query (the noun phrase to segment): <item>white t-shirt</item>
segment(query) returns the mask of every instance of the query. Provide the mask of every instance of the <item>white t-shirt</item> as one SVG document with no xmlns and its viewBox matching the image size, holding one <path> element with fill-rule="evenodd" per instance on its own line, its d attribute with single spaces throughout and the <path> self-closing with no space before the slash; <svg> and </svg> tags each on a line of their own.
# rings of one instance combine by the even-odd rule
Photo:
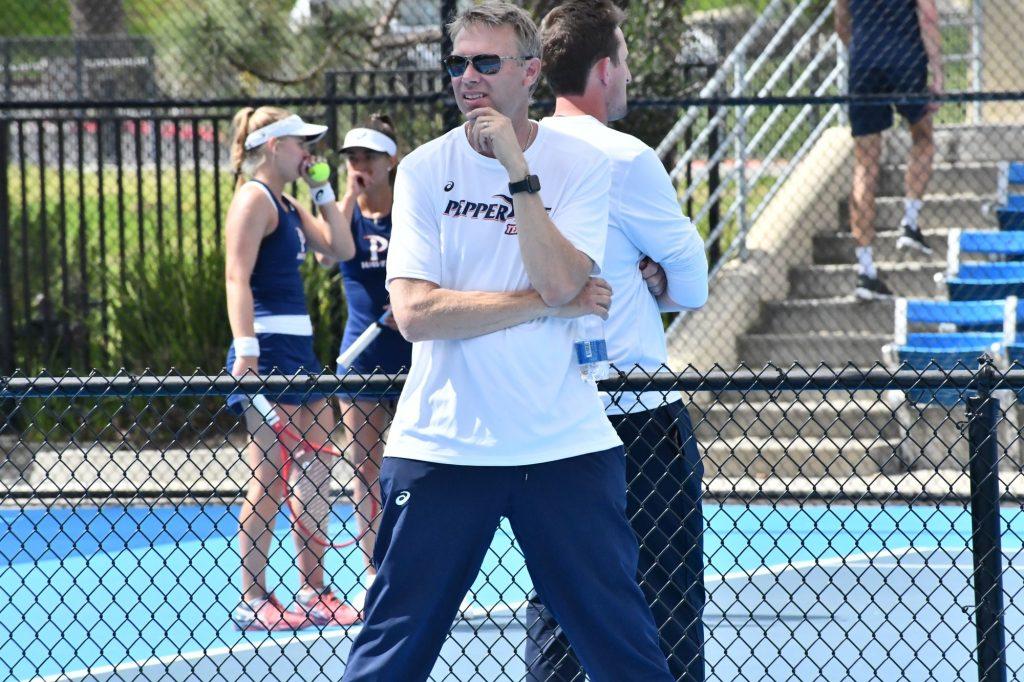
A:
<svg viewBox="0 0 1024 682">
<path fill-rule="evenodd" d="M 548 317 L 469 339 L 414 342 L 410 371 L 389 434 L 385 455 L 458 465 L 514 466 L 555 460 L 603 450 L 622 444 L 606 418 L 595 386 L 581 379 L 573 351 L 575 321 Z M 387 279 L 408 278 L 430 281 L 446 289 L 490 292 L 527 290 L 531 287 L 520 255 L 507 172 L 498 161 L 473 151 L 461 127 L 418 148 L 401 162 L 396 178 Z M 540 127 L 535 141 L 524 153 L 531 172 L 541 179 L 540 195 L 554 223 L 571 243 L 595 262 L 595 273 L 599 271 L 605 250 L 610 164 L 601 152 L 567 135 Z"/>
<path fill-rule="evenodd" d="M 695 308 L 705 304 L 708 291 L 708 267 L 703 241 L 691 221 L 683 215 L 674 187 L 660 160 L 651 148 L 635 137 L 610 128 L 590 115 L 549 117 L 542 120 L 542 126 L 572 135 L 600 149 L 612 161 L 612 184 L 609 208 L 609 229 L 602 276 L 612 285 L 613 294 L 606 334 L 610 361 L 625 372 L 637 365 L 647 371 L 654 371 L 667 361 L 666 341 L 658 303 L 648 290 L 637 265 L 645 254 L 662 266 L 666 273 L 670 298 L 681 306 Z M 654 392 L 638 395 L 627 392 L 620 395 L 617 406 L 605 397 L 610 415 L 655 408 L 665 401 L 663 394 Z"/>
</svg>

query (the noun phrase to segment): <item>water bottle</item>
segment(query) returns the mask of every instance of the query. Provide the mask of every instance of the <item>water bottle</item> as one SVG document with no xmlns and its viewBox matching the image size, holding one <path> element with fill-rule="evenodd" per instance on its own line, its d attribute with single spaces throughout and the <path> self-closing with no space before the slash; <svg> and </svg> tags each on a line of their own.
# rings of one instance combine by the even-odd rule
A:
<svg viewBox="0 0 1024 682">
<path fill-rule="evenodd" d="M 577 319 L 574 349 L 581 377 L 585 380 L 595 382 L 609 378 L 610 368 L 604 330 L 604 321 L 599 315 L 585 315 Z"/>
</svg>

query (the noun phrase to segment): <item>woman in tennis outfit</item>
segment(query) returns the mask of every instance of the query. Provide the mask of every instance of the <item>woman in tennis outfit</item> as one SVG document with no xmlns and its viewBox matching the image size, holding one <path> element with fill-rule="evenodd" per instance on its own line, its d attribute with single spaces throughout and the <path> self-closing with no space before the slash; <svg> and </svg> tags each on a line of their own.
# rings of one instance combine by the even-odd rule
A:
<svg viewBox="0 0 1024 682">
<path fill-rule="evenodd" d="M 244 108 L 235 115 L 232 161 L 239 180 L 226 219 L 226 284 L 228 313 L 234 340 L 227 356 L 227 369 L 235 376 L 318 372 L 322 369 L 313 352 L 312 329 L 299 270 L 308 248 L 343 261 L 353 254 L 352 234 L 344 223 L 329 183 L 315 184 L 307 175 L 313 158 L 308 147 L 322 137 L 327 127 L 305 123 L 300 117 L 280 108 Z M 231 616 L 238 629 L 261 630 L 293 629 L 310 625 L 350 624 L 357 618 L 353 609 L 341 603 L 324 583 L 323 547 L 308 541 L 293 527 L 301 586 L 293 608 L 287 610 L 266 586 L 266 571 L 275 521 L 286 490 L 281 474 L 281 456 L 275 434 L 244 396 L 236 395 L 228 399 L 229 406 L 244 413 L 252 439 L 245 453 L 252 473 L 240 511 L 241 602 Z M 326 442 L 335 425 L 332 411 L 323 395 L 297 391 L 267 394 L 281 417 L 314 442 Z M 301 177 L 307 184 L 321 215 L 318 219 L 282 190 Z M 304 458 L 327 455 L 296 452 L 300 466 Z"/>
<path fill-rule="evenodd" d="M 385 269 L 391 236 L 391 214 L 393 199 L 393 172 L 397 164 L 397 138 L 392 121 L 387 115 L 376 113 L 362 126 L 347 132 L 340 152 L 346 157 L 346 192 L 338 204 L 343 222 L 350 227 L 355 250 L 353 255 L 340 263 L 347 305 L 347 318 L 340 350 L 340 357 L 363 332 L 390 309 L 385 282 Z M 390 425 L 399 391 L 379 397 L 361 397 L 351 394 L 338 394 L 344 424 L 351 438 L 348 449 L 356 475 L 356 516 L 366 568 L 364 586 L 368 588 L 377 573 L 371 562 L 378 523 L 378 512 L 381 498 L 378 478 L 385 433 Z M 388 315 L 384 320 L 385 329 L 345 368 L 339 361 L 338 374 L 400 373 L 410 367 L 411 345 L 401 336 L 392 317 Z M 365 590 L 351 602 L 355 608 L 361 611 Z M 334 264 L 321 256 L 322 264 Z"/>
</svg>

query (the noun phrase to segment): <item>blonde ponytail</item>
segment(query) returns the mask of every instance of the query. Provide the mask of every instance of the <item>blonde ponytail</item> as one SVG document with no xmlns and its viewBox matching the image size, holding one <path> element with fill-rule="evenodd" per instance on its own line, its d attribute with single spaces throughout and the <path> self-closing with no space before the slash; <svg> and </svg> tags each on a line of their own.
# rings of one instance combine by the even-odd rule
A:
<svg viewBox="0 0 1024 682">
<path fill-rule="evenodd" d="M 231 147 L 231 165 L 236 177 L 236 189 L 244 183 L 247 177 L 252 175 L 263 160 L 263 147 L 247 151 L 244 146 L 246 137 L 252 132 L 276 121 L 281 120 L 292 114 L 286 110 L 275 107 L 264 106 L 257 109 L 250 107 L 245 107 L 239 110 L 233 118 L 232 125 L 234 130 Z"/>
</svg>

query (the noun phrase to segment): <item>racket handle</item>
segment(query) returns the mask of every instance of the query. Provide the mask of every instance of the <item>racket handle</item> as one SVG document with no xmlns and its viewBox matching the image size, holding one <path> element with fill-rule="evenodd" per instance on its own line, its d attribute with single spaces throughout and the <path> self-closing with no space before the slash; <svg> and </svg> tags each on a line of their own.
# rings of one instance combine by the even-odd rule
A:
<svg viewBox="0 0 1024 682">
<path fill-rule="evenodd" d="M 249 398 L 251 404 L 261 415 L 266 423 L 272 426 L 277 424 L 280 418 L 276 411 L 266 397 L 262 395 L 254 395 Z"/>
<path fill-rule="evenodd" d="M 383 315 L 369 326 L 343 353 L 338 356 L 336 373 L 340 374 L 346 371 L 360 354 L 378 337 L 384 327 L 385 321 L 391 317 L 390 311 L 386 311 Z"/>
</svg>

